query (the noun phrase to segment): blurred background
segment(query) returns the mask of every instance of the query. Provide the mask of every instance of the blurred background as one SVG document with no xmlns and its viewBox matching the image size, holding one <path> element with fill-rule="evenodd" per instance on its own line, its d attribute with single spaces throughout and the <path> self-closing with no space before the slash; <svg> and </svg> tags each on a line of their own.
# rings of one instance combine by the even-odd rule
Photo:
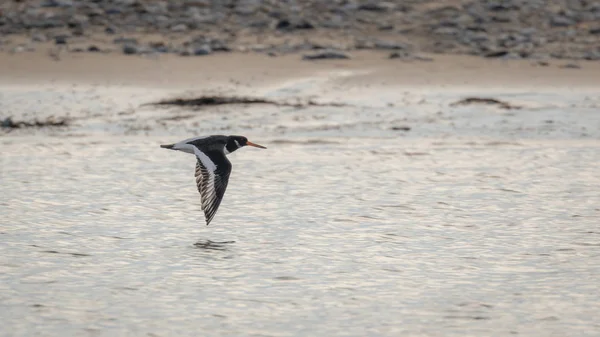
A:
<svg viewBox="0 0 600 337">
<path fill-rule="evenodd" d="M 220 1 L 198 0 L 154 1 L 133 0 L 97 1 L 48 0 L 0 2 L 0 158 L 0 336 L 452 336 L 599 336 L 600 288 L 600 177 L 597 166 L 600 159 L 600 5 L 599 1 L 453 1 Z M 158 145 L 210 134 L 243 135 L 269 149 L 244 148 L 228 156 L 234 166 L 225 197 L 211 225 L 206 227 L 194 178 L 195 157 L 162 149 Z"/>
<path fill-rule="evenodd" d="M 600 4 L 596 1 L 577 0 L 573 1 L 559 0 L 520 1 L 516 0 L 462 1 L 458 0 L 380 1 L 271 1 L 251 0 L 227 1 L 196 0 L 166 1 L 124 0 L 104 1 L 41 0 L 37 1 L 4 1 L 0 7 L 0 32 L 4 35 L 2 46 L 5 51 L 19 52 L 36 50 L 45 43 L 68 46 L 69 51 L 82 52 L 98 52 L 121 51 L 126 54 L 167 53 L 185 55 L 201 55 L 231 51 L 251 51 L 274 54 L 329 48 L 348 50 L 364 49 L 395 50 L 403 57 L 417 51 L 446 54 L 466 54 L 490 57 L 543 59 L 548 58 L 587 60 L 600 60 L 599 39 Z M 141 39 L 121 37 L 122 34 L 141 35 Z"/>
</svg>

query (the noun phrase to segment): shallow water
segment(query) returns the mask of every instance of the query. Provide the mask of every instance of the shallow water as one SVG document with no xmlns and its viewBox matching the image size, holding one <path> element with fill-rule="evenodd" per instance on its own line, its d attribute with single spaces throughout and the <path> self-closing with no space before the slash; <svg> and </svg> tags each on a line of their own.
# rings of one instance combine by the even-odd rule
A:
<svg viewBox="0 0 600 337">
<path fill-rule="evenodd" d="M 483 106 L 448 107 L 461 94 L 439 93 L 372 96 L 371 105 L 340 108 L 229 107 L 191 112 L 179 109 L 158 110 L 140 107 L 153 93 L 110 95 L 100 90 L 47 93 L 36 104 L 23 108 L 41 89 L 21 88 L 4 94 L 0 107 L 12 113 L 24 109 L 32 114 L 70 111 L 78 118 L 69 130 L 7 132 L 0 139 L 2 197 L 0 201 L 0 335 L 5 336 L 199 336 L 510 336 L 596 336 L 600 334 L 600 229 L 599 120 L 597 98 L 584 95 L 506 94 L 502 97 L 525 108 L 507 111 Z M 157 145 L 207 133 L 242 133 L 269 150 L 246 148 L 232 154 L 233 172 L 225 198 L 211 226 L 205 226 L 193 175 L 195 160 L 191 155 L 160 149 Z M 393 126 L 410 126 L 410 131 L 393 130 Z"/>
<path fill-rule="evenodd" d="M 270 145 L 268 150 L 243 149 L 230 156 L 235 167 L 224 202 L 210 227 L 204 226 L 197 192 L 193 183 L 194 157 L 157 148 L 164 139 L 149 137 L 126 137 L 119 139 L 35 139 L 5 138 L 2 145 L 2 225 L 0 245 L 2 336 L 47 335 L 219 335 L 223 336 L 376 335 L 463 336 L 467 335 L 592 336 L 600 331 L 597 315 L 600 310 L 600 285 L 599 176 L 591 163 L 600 161 L 599 144 L 590 142 L 533 142 L 520 145 L 445 144 L 364 138 L 323 144 L 293 143 Z"/>
</svg>

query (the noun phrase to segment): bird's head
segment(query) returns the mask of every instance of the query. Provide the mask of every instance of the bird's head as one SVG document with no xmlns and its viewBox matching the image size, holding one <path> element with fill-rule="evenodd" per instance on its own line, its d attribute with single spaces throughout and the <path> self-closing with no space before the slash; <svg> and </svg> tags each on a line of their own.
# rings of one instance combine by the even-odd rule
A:
<svg viewBox="0 0 600 337">
<path fill-rule="evenodd" d="M 225 146 L 225 148 L 229 153 L 233 152 L 238 149 L 245 146 L 251 146 L 263 149 L 266 149 L 266 147 L 250 142 L 246 137 L 242 136 L 237 136 L 233 135 L 227 137 L 227 142 Z"/>
</svg>

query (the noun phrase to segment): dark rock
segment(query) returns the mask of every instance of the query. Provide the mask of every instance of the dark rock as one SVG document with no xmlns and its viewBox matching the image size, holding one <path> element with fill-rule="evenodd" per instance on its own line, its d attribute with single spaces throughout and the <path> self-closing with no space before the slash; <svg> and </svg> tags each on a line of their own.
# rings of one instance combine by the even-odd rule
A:
<svg viewBox="0 0 600 337">
<path fill-rule="evenodd" d="M 74 27 L 71 31 L 72 35 L 77 37 L 84 36 L 84 32 L 85 32 L 83 27 L 81 26 L 76 26 L 78 27 Z"/>
<path fill-rule="evenodd" d="M 410 55 L 410 53 L 406 52 L 393 52 L 387 57 L 390 59 L 408 58 Z"/>
<path fill-rule="evenodd" d="M 67 24 L 69 28 L 82 28 L 88 25 L 89 21 L 89 19 L 87 15 L 82 15 L 78 14 L 73 16 L 68 20 Z"/>
<path fill-rule="evenodd" d="M 350 59 L 350 58 L 346 53 L 330 50 L 323 50 L 325 51 L 321 51 L 311 54 L 306 54 L 302 56 L 303 61 L 304 60 L 312 60 L 333 59 Z"/>
<path fill-rule="evenodd" d="M 275 27 L 278 30 L 288 30 L 309 29 L 315 29 L 314 25 L 310 22 L 304 19 L 297 20 L 293 21 L 287 19 L 283 19 L 279 21 L 278 22 Z"/>
<path fill-rule="evenodd" d="M 74 6 L 73 5 L 73 1 L 71 0 L 48 0 L 43 3 L 42 2 L 42 7 L 62 7 L 66 8 Z"/>
<path fill-rule="evenodd" d="M 519 10 L 519 8 L 515 3 L 509 2 L 504 2 L 500 1 L 502 2 L 495 2 L 491 3 L 486 6 L 488 10 L 493 11 L 502 11 Z"/>
<path fill-rule="evenodd" d="M 401 52 L 395 52 L 391 53 L 388 57 L 390 59 L 401 59 L 407 61 L 421 61 L 430 62 L 434 60 L 430 57 L 426 57 L 418 55 L 414 55 L 408 52 L 404 51 L 399 51 Z"/>
<path fill-rule="evenodd" d="M 567 27 L 575 24 L 577 23 L 573 20 L 564 16 L 555 16 L 551 18 L 550 22 L 551 26 L 556 27 Z"/>
<path fill-rule="evenodd" d="M 391 127 L 391 130 L 398 131 L 410 131 L 411 129 L 411 127 L 407 126 L 395 126 Z"/>
<path fill-rule="evenodd" d="M 376 41 L 374 44 L 374 48 L 378 49 L 391 50 L 406 50 L 410 49 L 410 45 L 409 45 L 405 43 L 388 41 Z"/>
<path fill-rule="evenodd" d="M 167 53 L 170 51 L 169 48 L 164 42 L 160 41 L 158 42 L 151 42 L 149 45 L 152 50 L 152 51 L 160 53 Z"/>
<path fill-rule="evenodd" d="M 224 40 L 213 38 L 211 38 L 201 35 L 194 38 L 190 41 L 184 43 L 184 47 L 190 47 L 194 48 L 199 47 L 204 47 L 208 46 L 211 52 L 227 52 L 231 51 L 231 49 Z"/>
<path fill-rule="evenodd" d="M 194 48 L 193 53 L 195 56 L 199 56 L 208 55 L 212 53 L 212 49 L 211 48 L 209 45 L 205 44 Z"/>
<path fill-rule="evenodd" d="M 495 51 L 492 51 L 485 54 L 484 56 L 488 58 L 494 58 L 507 56 L 509 53 L 509 51 L 507 50 L 499 50 Z"/>
<path fill-rule="evenodd" d="M 120 37 L 122 38 L 117 38 L 113 40 L 113 43 L 117 44 L 121 44 L 126 45 L 124 44 L 131 45 L 136 45 L 138 44 L 138 40 L 134 38 L 126 38 Z"/>
<path fill-rule="evenodd" d="M 407 50 L 411 49 L 411 45 L 401 42 L 388 41 L 382 40 L 374 40 L 360 39 L 356 41 L 355 46 L 356 49 L 369 49 L 392 50 Z"/>
<path fill-rule="evenodd" d="M 295 28 L 298 29 L 313 29 L 315 28 L 313 24 L 305 20 L 303 20 L 296 24 Z"/>
<path fill-rule="evenodd" d="M 365 4 L 359 5 L 358 9 L 361 10 L 369 11 L 382 12 L 388 11 L 394 9 L 394 4 L 386 2 L 378 2 L 374 1 Z"/>
<path fill-rule="evenodd" d="M 116 34 L 117 30 L 115 27 L 110 26 L 105 28 L 105 33 L 111 35 Z"/>
<path fill-rule="evenodd" d="M 1 121 L 0 126 L 4 128 L 15 128 L 15 124 L 12 119 L 11 117 L 8 117 Z"/>
<path fill-rule="evenodd" d="M 494 15 L 490 18 L 493 22 L 502 23 L 509 23 L 513 21 L 513 15 L 509 15 L 503 14 L 505 15 Z"/>
<path fill-rule="evenodd" d="M 124 54 L 129 55 L 133 55 L 138 53 L 139 51 L 137 45 L 129 44 L 125 44 L 122 49 Z"/>
<path fill-rule="evenodd" d="M 210 48 L 211 48 L 213 52 L 230 52 L 231 50 L 231 48 L 223 41 L 214 39 L 216 40 L 210 40 Z"/>
<path fill-rule="evenodd" d="M 67 44 L 67 39 L 68 41 L 69 36 L 65 35 L 58 35 L 54 37 L 55 41 L 55 44 L 59 45 L 63 45 Z"/>
<path fill-rule="evenodd" d="M 48 39 L 46 35 L 38 32 L 39 33 L 34 33 L 32 36 L 32 41 L 37 42 L 46 42 Z"/>
<path fill-rule="evenodd" d="M 30 29 L 34 28 L 43 29 L 49 29 L 54 28 L 65 27 L 67 23 L 57 18 L 51 18 L 49 19 L 37 19 L 29 21 L 24 20 L 24 24 L 25 28 Z"/>
<path fill-rule="evenodd" d="M 110 15 L 117 15 L 122 13 L 121 9 L 114 7 L 115 8 L 110 8 L 105 10 L 105 14 Z"/>
<path fill-rule="evenodd" d="M 596 61 L 600 60 L 600 48 L 599 50 L 586 52 L 583 57 L 585 60 Z"/>
<path fill-rule="evenodd" d="M 293 26 L 292 25 L 290 21 L 286 19 L 283 19 L 278 22 L 275 28 L 279 30 L 285 29 L 289 29 Z"/>
<path fill-rule="evenodd" d="M 90 52 L 101 52 L 101 49 L 98 47 L 94 45 L 90 45 L 87 50 Z"/>
</svg>

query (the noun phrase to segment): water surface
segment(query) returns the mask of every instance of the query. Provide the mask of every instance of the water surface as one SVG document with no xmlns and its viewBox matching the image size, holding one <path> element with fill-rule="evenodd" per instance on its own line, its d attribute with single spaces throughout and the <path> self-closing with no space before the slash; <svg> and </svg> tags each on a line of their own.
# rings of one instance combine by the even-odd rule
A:
<svg viewBox="0 0 600 337">
<path fill-rule="evenodd" d="M 165 335 L 278 336 L 315 335 L 393 335 L 454 336 L 477 335 L 592 335 L 599 330 L 597 314 L 600 310 L 600 243 L 597 169 L 585 163 L 600 161 L 598 144 L 588 142 L 534 142 L 521 145 L 436 144 L 377 139 L 343 140 L 321 144 L 292 143 L 271 145 L 266 152 L 247 147 L 232 155 L 234 170 L 224 202 L 210 227 L 205 226 L 193 177 L 194 157 L 157 148 L 162 139 L 149 137 L 98 140 L 41 138 L 34 140 L 4 139 L 2 165 L 1 296 L 3 335 Z"/>
<path fill-rule="evenodd" d="M 2 196 L 0 200 L 0 335 L 5 336 L 400 336 L 597 336 L 600 332 L 600 229 L 600 187 L 597 102 L 570 95 L 552 99 L 533 94 L 503 97 L 529 104 L 520 111 L 504 111 L 486 107 L 448 108 L 455 96 L 437 94 L 423 97 L 407 94 L 403 103 L 344 108 L 281 109 L 274 107 L 220 109 L 194 112 L 175 109 L 159 111 L 119 103 L 103 95 L 69 130 L 8 132 L 0 138 Z M 193 177 L 195 157 L 158 148 L 159 144 L 207 133 L 242 133 L 269 150 L 246 148 L 232 154 L 233 172 L 225 198 L 211 226 L 205 226 Z M 7 94 L 3 109 L 16 112 L 38 89 Z M 156 116 L 177 116 L 195 114 L 180 120 L 157 121 Z M 393 126 L 410 126 L 410 131 L 394 130 Z M 75 92 L 79 100 L 94 99 Z M 43 96 L 40 105 L 52 106 Z"/>
</svg>

